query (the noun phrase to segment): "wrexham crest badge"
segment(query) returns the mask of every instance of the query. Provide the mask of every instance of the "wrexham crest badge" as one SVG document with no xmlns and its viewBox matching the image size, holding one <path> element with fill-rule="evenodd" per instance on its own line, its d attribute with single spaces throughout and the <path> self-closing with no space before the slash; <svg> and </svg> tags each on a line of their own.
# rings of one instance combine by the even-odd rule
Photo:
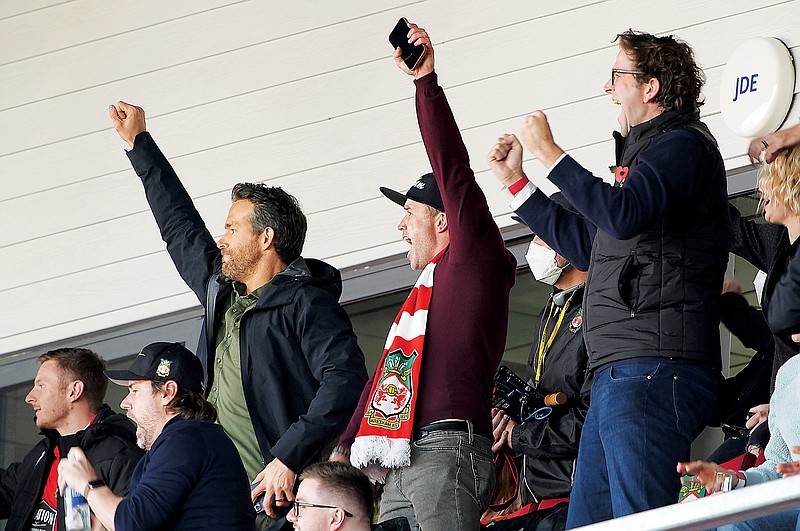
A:
<svg viewBox="0 0 800 531">
<path fill-rule="evenodd" d="M 170 368 L 172 361 L 168 360 L 162 358 L 156 370 L 156 375 L 162 378 L 168 377 L 170 373 Z"/>
<path fill-rule="evenodd" d="M 574 334 L 579 330 L 582 324 L 583 319 L 582 312 L 582 308 L 579 308 L 571 322 L 568 328 L 569 332 Z"/>
<path fill-rule="evenodd" d="M 382 371 L 380 380 L 376 387 L 371 401 L 365 413 L 369 425 L 392 430 L 398 429 L 403 421 L 409 418 L 411 399 L 414 392 L 412 380 L 412 365 L 418 354 L 415 349 L 410 356 L 404 356 L 403 351 L 399 349 L 387 354 Z"/>
</svg>

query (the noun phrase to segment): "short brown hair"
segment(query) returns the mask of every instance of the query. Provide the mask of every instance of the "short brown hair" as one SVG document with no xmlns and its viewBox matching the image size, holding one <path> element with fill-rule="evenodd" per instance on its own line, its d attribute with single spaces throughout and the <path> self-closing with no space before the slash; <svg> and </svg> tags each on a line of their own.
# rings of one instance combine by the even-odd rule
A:
<svg viewBox="0 0 800 531">
<path fill-rule="evenodd" d="M 108 380 L 104 373 L 107 363 L 103 358 L 93 351 L 85 348 L 72 348 L 62 348 L 49 351 L 38 357 L 40 365 L 47 361 L 54 361 L 70 378 L 82 381 L 84 385 L 83 393 L 91 409 L 96 412 L 102 407 L 108 385 Z M 66 385 L 68 381 L 61 382 Z"/>
<path fill-rule="evenodd" d="M 268 227 L 272 227 L 274 232 L 274 247 L 279 258 L 288 265 L 301 255 L 305 240 L 307 229 L 307 220 L 296 198 L 279 187 L 268 186 L 262 183 L 238 183 L 233 188 L 231 194 L 231 201 L 248 200 L 255 206 L 251 220 L 254 233 L 259 234 Z"/>
<path fill-rule="evenodd" d="M 694 109 L 703 105 L 701 93 L 705 80 L 704 72 L 696 64 L 693 52 L 690 46 L 672 36 L 656 36 L 646 33 L 629 30 L 617 35 L 615 41 L 618 40 L 621 49 L 632 58 L 636 65 L 636 69 L 645 73 L 635 75 L 640 83 L 652 78 L 659 80 L 660 88 L 653 101 L 661 106 L 664 111 Z"/>
<path fill-rule="evenodd" d="M 358 469 L 350 465 L 334 461 L 327 461 L 313 464 L 306 468 L 300 475 L 300 480 L 315 479 L 321 482 L 326 490 L 354 504 L 353 509 L 361 513 L 370 521 L 372 520 L 374 503 L 372 486 L 366 475 Z"/>
</svg>

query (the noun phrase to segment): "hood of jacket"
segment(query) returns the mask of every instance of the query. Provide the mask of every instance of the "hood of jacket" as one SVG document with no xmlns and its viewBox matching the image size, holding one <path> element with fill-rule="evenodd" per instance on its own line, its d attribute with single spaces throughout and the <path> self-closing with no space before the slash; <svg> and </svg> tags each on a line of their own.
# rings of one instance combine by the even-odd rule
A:
<svg viewBox="0 0 800 531">
<path fill-rule="evenodd" d="M 258 300 L 257 307 L 264 308 L 278 306 L 291 303 L 298 289 L 306 285 L 312 285 L 328 292 L 337 302 L 342 294 L 342 281 L 340 272 L 332 266 L 322 261 L 315 259 L 306 259 L 299 257 L 290 264 L 270 281 L 265 291 Z"/>
<path fill-rule="evenodd" d="M 88 448 L 98 441 L 113 437 L 117 437 L 125 440 L 136 441 L 136 426 L 127 416 L 117 413 L 106 404 L 103 404 L 97 414 L 93 422 L 85 430 L 80 430 L 74 434 L 62 436 L 55 430 L 49 429 L 41 430 L 41 434 L 50 441 L 51 446 L 54 441 L 58 443 L 60 454 L 65 456 L 70 448 L 77 446 Z"/>
</svg>

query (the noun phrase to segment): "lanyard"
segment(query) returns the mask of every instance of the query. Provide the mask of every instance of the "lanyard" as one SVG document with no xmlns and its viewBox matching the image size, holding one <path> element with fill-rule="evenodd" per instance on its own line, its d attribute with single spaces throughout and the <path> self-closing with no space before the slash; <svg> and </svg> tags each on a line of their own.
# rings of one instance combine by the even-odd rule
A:
<svg viewBox="0 0 800 531">
<path fill-rule="evenodd" d="M 547 329 L 551 318 L 554 314 L 555 304 L 551 298 L 549 311 L 543 327 L 539 343 L 537 365 L 535 377 L 535 383 L 538 384 L 542 374 L 545 356 L 552 344 L 559 330 L 571 301 L 574 296 L 574 291 L 562 308 L 560 312 L 551 334 L 547 336 Z"/>
</svg>

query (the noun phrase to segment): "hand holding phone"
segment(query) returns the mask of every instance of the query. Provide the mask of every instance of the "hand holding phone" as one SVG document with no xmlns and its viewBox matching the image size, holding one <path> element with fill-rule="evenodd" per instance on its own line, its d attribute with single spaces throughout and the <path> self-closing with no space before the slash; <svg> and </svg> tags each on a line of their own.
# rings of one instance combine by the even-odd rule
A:
<svg viewBox="0 0 800 531">
<path fill-rule="evenodd" d="M 419 65 L 427 51 L 426 45 L 415 45 L 409 42 L 408 34 L 412 27 L 405 18 L 401 18 L 395 26 L 389 36 L 389 41 L 395 49 L 400 48 L 400 56 L 409 71 L 414 71 Z"/>
<path fill-rule="evenodd" d="M 265 493 L 266 492 L 262 492 L 256 499 L 253 503 L 256 514 L 259 514 L 265 511 L 264 503 Z M 259 482 L 256 482 L 251 485 L 251 492 L 259 485 Z"/>
</svg>

